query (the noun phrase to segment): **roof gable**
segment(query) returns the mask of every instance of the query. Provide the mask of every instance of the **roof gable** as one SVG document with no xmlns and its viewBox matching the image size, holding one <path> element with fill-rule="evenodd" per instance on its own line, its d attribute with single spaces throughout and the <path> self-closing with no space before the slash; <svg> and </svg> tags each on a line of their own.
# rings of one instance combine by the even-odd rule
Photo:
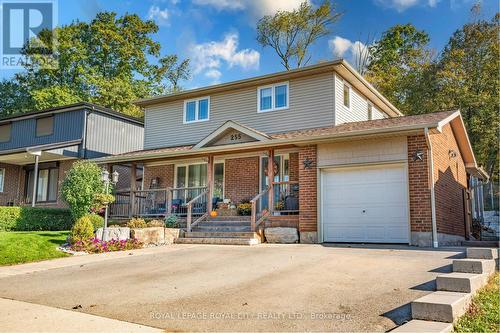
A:
<svg viewBox="0 0 500 333">
<path fill-rule="evenodd" d="M 237 123 L 233 121 L 228 121 L 203 139 L 193 147 L 194 149 L 213 146 L 219 146 L 251 142 L 260 141 L 269 141 L 271 138 L 266 134 L 249 127 Z"/>
</svg>

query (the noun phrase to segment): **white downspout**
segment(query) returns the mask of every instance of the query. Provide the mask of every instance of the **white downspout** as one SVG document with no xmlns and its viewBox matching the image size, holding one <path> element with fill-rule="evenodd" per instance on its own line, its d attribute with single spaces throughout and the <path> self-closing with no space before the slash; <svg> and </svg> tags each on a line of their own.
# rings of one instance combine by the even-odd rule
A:
<svg viewBox="0 0 500 333">
<path fill-rule="evenodd" d="M 432 149 L 432 144 L 430 139 L 429 132 L 427 126 L 424 131 L 427 143 L 429 149 L 428 160 L 429 167 L 428 167 L 430 174 L 429 181 L 430 179 L 431 203 L 431 211 L 432 227 L 432 231 L 433 247 L 437 249 L 439 245 L 438 242 L 437 228 L 436 215 L 435 197 L 434 176 L 434 167 Z"/>
</svg>

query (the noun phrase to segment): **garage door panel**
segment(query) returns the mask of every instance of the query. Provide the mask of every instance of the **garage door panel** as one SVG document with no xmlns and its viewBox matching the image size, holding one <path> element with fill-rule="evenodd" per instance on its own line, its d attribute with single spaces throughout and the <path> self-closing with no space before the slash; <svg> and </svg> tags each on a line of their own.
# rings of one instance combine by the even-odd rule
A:
<svg viewBox="0 0 500 333">
<path fill-rule="evenodd" d="M 406 170 L 403 165 L 396 166 L 391 165 L 362 168 L 340 169 L 322 172 L 322 211 L 324 240 L 334 242 L 387 242 L 408 243 L 408 210 L 407 179 Z"/>
</svg>

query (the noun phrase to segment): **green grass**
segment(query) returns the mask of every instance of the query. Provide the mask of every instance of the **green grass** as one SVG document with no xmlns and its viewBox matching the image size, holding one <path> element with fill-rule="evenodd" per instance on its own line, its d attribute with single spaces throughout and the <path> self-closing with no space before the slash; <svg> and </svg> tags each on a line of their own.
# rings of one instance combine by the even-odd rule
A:
<svg viewBox="0 0 500 333">
<path fill-rule="evenodd" d="M 68 231 L 40 231 L 38 232 L 0 232 L 0 266 L 31 262 L 68 256 L 69 255 L 57 249 L 58 246 L 64 244 L 69 233 Z"/>
<path fill-rule="evenodd" d="M 496 332 L 500 331 L 500 273 L 496 272 L 491 278 L 486 286 L 482 288 L 474 298 L 471 306 L 468 312 L 462 317 L 458 321 L 455 325 L 455 332 Z"/>
</svg>

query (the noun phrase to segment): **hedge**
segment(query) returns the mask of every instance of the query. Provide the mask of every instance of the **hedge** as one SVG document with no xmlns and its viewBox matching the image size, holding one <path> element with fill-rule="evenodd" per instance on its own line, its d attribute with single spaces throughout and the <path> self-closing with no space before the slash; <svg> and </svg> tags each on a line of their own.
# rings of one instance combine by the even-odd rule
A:
<svg viewBox="0 0 500 333">
<path fill-rule="evenodd" d="M 72 221 L 70 209 L 48 208 L 16 207 L 0 207 L 0 231 L 49 231 L 70 230 L 72 226 Z"/>
</svg>

